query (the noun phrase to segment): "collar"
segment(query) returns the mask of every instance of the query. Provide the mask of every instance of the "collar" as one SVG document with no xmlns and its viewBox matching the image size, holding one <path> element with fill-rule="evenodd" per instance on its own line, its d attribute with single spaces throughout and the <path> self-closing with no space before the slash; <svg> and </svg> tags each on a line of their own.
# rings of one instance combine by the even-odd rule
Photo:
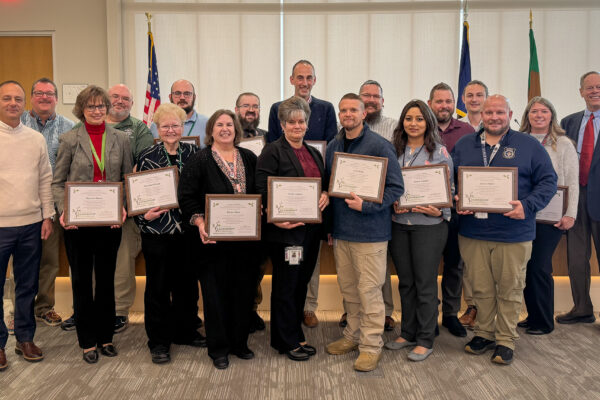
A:
<svg viewBox="0 0 600 400">
<path fill-rule="evenodd" d="M 363 137 L 365 133 L 368 128 L 368 126 L 367 124 L 363 122 L 363 127 L 360 133 L 357 137 L 352 139 L 347 139 L 350 140 L 357 140 Z M 346 140 L 346 132 L 345 128 L 342 128 L 339 133 L 342 140 Z"/>
<path fill-rule="evenodd" d="M 595 111 L 593 112 L 586 108 L 584 111 L 584 117 L 589 118 L 591 114 L 594 114 L 594 118 L 600 118 L 600 110 Z"/>
<path fill-rule="evenodd" d="M 513 130 L 509 128 L 507 132 L 504 134 L 499 142 L 502 146 L 507 144 L 506 142 L 508 139 L 512 134 Z M 480 139 L 481 135 L 484 131 L 484 130 L 483 126 L 482 128 L 475 132 L 475 136 L 474 136 L 476 141 L 477 147 L 480 147 Z"/>
<path fill-rule="evenodd" d="M 6 133 L 19 133 L 22 129 L 24 125 L 23 124 L 19 119 L 19 124 L 14 128 L 11 126 L 7 124 L 2 121 L 0 121 L 0 128 L 6 131 L 8 132 Z"/>
<path fill-rule="evenodd" d="M 309 98 L 307 102 L 308 104 L 312 104 L 311 103 L 313 99 L 312 95 L 309 95 Z"/>
<path fill-rule="evenodd" d="M 456 121 L 458 120 L 452 117 L 451 118 L 450 122 L 448 126 L 445 130 L 440 129 L 442 128 L 438 126 L 439 133 L 446 134 L 450 131 L 456 128 Z"/>
<path fill-rule="evenodd" d="M 130 125 L 132 124 L 131 119 L 131 115 L 128 115 L 126 118 L 121 121 L 115 123 L 111 123 L 107 122 L 106 123 L 111 125 L 112 126 L 117 127 L 122 127 L 126 125 Z"/>
<path fill-rule="evenodd" d="M 195 122 L 197 119 L 198 115 L 196 111 L 194 109 L 192 115 L 190 118 L 186 120 L 184 124 L 190 122 Z"/>
<path fill-rule="evenodd" d="M 41 124 L 41 119 L 37 113 L 36 114 L 34 110 L 30 110 L 29 112 L 32 117 L 36 119 L 37 122 Z M 47 122 L 55 119 L 57 115 L 58 114 L 54 113 L 45 121 Z"/>
</svg>

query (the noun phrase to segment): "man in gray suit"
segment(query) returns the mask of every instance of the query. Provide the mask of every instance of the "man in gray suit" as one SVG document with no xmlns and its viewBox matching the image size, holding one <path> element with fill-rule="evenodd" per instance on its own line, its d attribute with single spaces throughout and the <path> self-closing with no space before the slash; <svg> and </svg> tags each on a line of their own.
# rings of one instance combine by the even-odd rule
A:
<svg viewBox="0 0 600 400">
<path fill-rule="evenodd" d="M 587 323 L 593 323 L 595 319 L 590 294 L 590 275 L 591 239 L 593 239 L 597 254 L 597 258 L 600 265 L 600 187 L 600 148 L 596 145 L 600 128 L 600 73 L 596 71 L 591 71 L 584 74 L 580 80 L 580 93 L 586 104 L 586 109 L 568 116 L 561 121 L 561 126 L 575 143 L 580 160 L 580 187 L 577 218 L 574 227 L 567 232 L 567 246 L 568 268 L 574 304 L 573 308 L 568 313 L 557 316 L 556 321 L 562 324 Z"/>
</svg>

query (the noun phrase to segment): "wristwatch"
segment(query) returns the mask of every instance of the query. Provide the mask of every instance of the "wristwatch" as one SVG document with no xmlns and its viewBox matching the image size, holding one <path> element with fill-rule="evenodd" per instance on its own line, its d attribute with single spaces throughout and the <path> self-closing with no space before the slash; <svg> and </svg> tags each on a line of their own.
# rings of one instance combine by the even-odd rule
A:
<svg viewBox="0 0 600 400">
<path fill-rule="evenodd" d="M 196 213 L 191 216 L 189 223 L 190 225 L 194 226 L 195 224 L 196 219 L 205 217 L 204 216 L 204 214 L 202 214 Z"/>
</svg>

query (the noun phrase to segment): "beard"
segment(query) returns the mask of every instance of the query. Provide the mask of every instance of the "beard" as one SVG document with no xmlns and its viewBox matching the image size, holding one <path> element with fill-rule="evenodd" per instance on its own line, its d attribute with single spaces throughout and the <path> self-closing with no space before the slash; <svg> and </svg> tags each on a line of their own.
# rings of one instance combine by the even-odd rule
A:
<svg viewBox="0 0 600 400">
<path fill-rule="evenodd" d="M 259 126 L 260 120 L 260 116 L 256 116 L 256 117 L 253 121 L 249 121 L 244 118 L 240 117 L 239 117 L 241 125 L 243 130 L 254 130 Z"/>
<path fill-rule="evenodd" d="M 382 113 L 382 109 L 378 109 L 380 110 L 371 113 L 367 113 L 364 120 L 367 123 L 371 123 L 379 119 Z"/>
<path fill-rule="evenodd" d="M 193 110 L 195 102 L 195 99 L 194 99 L 190 102 L 192 103 L 183 102 L 181 101 L 176 104 L 183 109 L 186 113 L 187 114 L 191 113 Z M 182 103 L 183 104 L 188 104 L 187 106 L 183 107 Z"/>
<path fill-rule="evenodd" d="M 129 114 L 130 113 L 129 110 L 117 111 L 116 110 L 114 107 L 111 107 L 109 111 L 109 115 L 115 120 L 122 120 L 126 118 Z"/>
</svg>

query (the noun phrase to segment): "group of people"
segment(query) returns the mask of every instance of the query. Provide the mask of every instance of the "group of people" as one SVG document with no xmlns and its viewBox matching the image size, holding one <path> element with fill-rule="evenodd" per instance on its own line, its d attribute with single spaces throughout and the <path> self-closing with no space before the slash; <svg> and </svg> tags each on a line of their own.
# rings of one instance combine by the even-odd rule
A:
<svg viewBox="0 0 600 400">
<path fill-rule="evenodd" d="M 169 363 L 171 344 L 206 347 L 216 369 L 228 368 L 230 354 L 247 361 L 255 356 L 248 346 L 249 333 L 266 328 L 256 309 L 262 298 L 260 287 L 267 257 L 273 264 L 270 331 L 272 348 L 296 362 L 310 359 L 319 350 L 307 343 L 302 326 L 315 327 L 321 246 L 333 245 L 339 287 L 343 297 L 342 337 L 325 346 L 333 356 L 359 350 L 353 367 L 360 372 L 376 369 L 384 347 L 390 350 L 409 348 L 408 360 L 423 361 L 433 352 L 438 326 L 437 268 L 443 259 L 442 292 L 442 325 L 454 336 L 466 337 L 466 328 L 474 329 L 474 337 L 464 346 L 467 353 L 480 354 L 493 349 L 492 362 L 511 364 L 519 326 L 532 335 L 549 334 L 554 328 L 552 255 L 565 230 L 568 238 L 568 264 L 575 307 L 568 313 L 556 317 L 557 323 L 589 323 L 595 320 L 589 294 L 591 239 L 599 246 L 600 150 L 594 151 L 600 126 L 600 73 L 593 71 L 582 75 L 579 89 L 587 108 L 560 121 L 550 100 L 536 96 L 527 105 L 518 131 L 509 128 L 512 115 L 508 98 L 489 94 L 485 83 L 474 79 L 461 95 L 468 112 L 462 120 L 454 119 L 455 97 L 451 87 L 441 82 L 432 88 L 427 101 L 411 100 L 404 107 L 398 120 L 382 115 L 384 101 L 382 85 L 370 79 L 360 86 L 358 94 L 348 93 L 338 102 L 338 126 L 333 104 L 310 95 L 317 78 L 312 63 L 302 59 L 293 66 L 290 81 L 295 90 L 294 97 L 271 105 L 268 131 L 260 130 L 260 99 L 248 91 L 237 97 L 234 111 L 221 109 L 207 118 L 194 111 L 195 89 L 186 79 L 173 82 L 169 99 L 156 110 L 150 128 L 129 114 L 134 100 L 126 85 L 115 85 L 107 91 L 91 84 L 78 95 L 73 113 L 80 121 L 77 125 L 55 112 L 58 93 L 54 82 L 43 77 L 32 85 L 30 111 L 24 111 L 25 91 L 17 81 L 0 83 L 0 180 L 5 188 L 0 194 L 0 276 L 5 276 L 11 255 L 14 281 L 14 330 L 17 352 L 29 361 L 41 361 L 44 352 L 33 343 L 36 317 L 53 326 L 62 322 L 54 308 L 54 282 L 58 268 L 58 243 L 63 233 L 71 274 L 74 314 L 61 324 L 64 330 L 75 329 L 86 363 L 119 355 L 112 336 L 127 327 L 127 315 L 135 294 L 135 258 L 142 250 L 146 263 L 144 320 L 152 362 Z M 317 203 L 323 214 L 323 223 L 267 222 L 268 209 L 263 210 L 262 241 L 214 241 L 209 238 L 204 215 L 206 194 L 260 194 L 267 208 L 268 176 L 319 178 L 323 190 Z M 65 182 L 122 182 L 126 173 L 176 166 L 180 174 L 178 189 L 179 209 L 154 208 L 131 218 L 123 208 L 121 224 L 106 227 L 75 226 L 64 223 Z M 428 205 L 404 209 L 399 201 L 404 192 L 402 168 L 438 164 L 447 165 L 454 194 L 459 166 L 518 167 L 518 196 L 507 213 L 487 213 Z M 346 199 L 327 194 L 335 152 L 387 158 L 387 167 L 381 203 L 365 200 L 353 193 Z M 536 221 L 536 215 L 555 196 L 558 186 L 568 186 L 568 206 L 564 216 L 554 225 Z M 402 314 L 400 336 L 384 344 L 383 331 L 394 329 L 389 254 L 398 275 Z M 267 143 L 258 155 L 240 145 L 243 138 L 264 136 Z M 0 371 L 8 366 L 4 349 L 9 331 L 0 313 Z M 328 141 L 324 156 L 305 140 Z M 198 317 L 198 279 L 201 289 L 205 322 Z M 525 320 L 518 321 L 523 297 L 529 314 Z M 200 136 L 200 147 L 180 139 L 185 136 Z M 463 294 L 469 308 L 458 318 Z M 300 258 L 290 257 L 291 251 L 300 251 Z M 204 323 L 206 338 L 198 331 Z"/>
</svg>

